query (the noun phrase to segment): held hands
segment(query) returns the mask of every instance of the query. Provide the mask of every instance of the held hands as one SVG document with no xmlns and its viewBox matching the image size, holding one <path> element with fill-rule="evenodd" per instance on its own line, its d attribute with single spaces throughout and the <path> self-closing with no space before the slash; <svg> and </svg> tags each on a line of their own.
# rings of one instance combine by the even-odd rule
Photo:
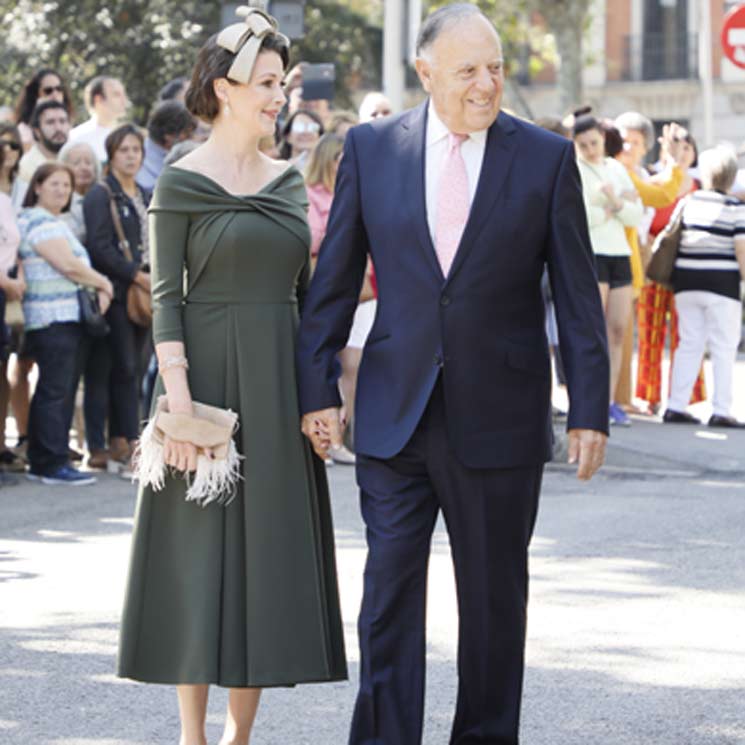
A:
<svg viewBox="0 0 745 745">
<path fill-rule="evenodd" d="M 604 462 L 607 439 L 607 435 L 598 431 L 583 429 L 572 429 L 568 431 L 569 443 L 569 457 L 567 461 L 571 464 L 578 463 L 577 476 L 579 480 L 588 481 L 597 472 Z"/>
<path fill-rule="evenodd" d="M 324 460 L 328 457 L 328 450 L 342 447 L 342 437 L 345 423 L 342 409 L 336 407 L 308 413 L 303 416 L 301 427 L 303 434 L 309 439 L 316 454 Z"/>
</svg>

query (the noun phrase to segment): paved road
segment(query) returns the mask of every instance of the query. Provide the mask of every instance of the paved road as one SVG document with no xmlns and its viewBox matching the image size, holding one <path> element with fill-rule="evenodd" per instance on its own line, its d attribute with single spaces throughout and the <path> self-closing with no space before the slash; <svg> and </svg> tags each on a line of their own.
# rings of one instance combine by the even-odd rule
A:
<svg viewBox="0 0 745 745">
<path fill-rule="evenodd" d="M 611 468 L 589 485 L 580 485 L 564 466 L 549 468 L 532 554 L 532 594 L 522 740 L 528 745 L 719 745 L 745 742 L 745 432 L 712 441 L 705 430 L 669 431 L 661 425 L 641 424 L 614 437 Z M 0 490 L 0 742 L 4 745 L 176 745 L 178 723 L 172 690 L 117 680 L 112 674 L 134 499 L 131 486 L 112 477 L 103 477 L 95 487 L 73 491 L 25 485 Z M 344 745 L 354 694 L 354 683 L 266 692 L 256 729 L 255 745 Z M 429 613 L 429 667 L 425 745 L 446 745 L 455 696 L 454 657 L 457 626 L 447 539 L 440 525 L 434 538 Z M 343 606 L 352 681 L 358 672 L 355 624 L 364 554 L 364 542 L 351 469 L 337 466 L 331 470 Z M 225 692 L 215 691 L 209 713 L 210 743 L 218 743 Z"/>
</svg>

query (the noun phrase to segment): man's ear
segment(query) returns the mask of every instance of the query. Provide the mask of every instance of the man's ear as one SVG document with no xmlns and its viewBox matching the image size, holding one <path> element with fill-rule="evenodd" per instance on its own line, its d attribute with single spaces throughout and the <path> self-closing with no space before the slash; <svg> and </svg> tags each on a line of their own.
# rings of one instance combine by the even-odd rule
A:
<svg viewBox="0 0 745 745">
<path fill-rule="evenodd" d="M 428 61 L 418 56 L 415 60 L 415 68 L 423 88 L 427 93 L 431 93 L 431 67 Z"/>
</svg>

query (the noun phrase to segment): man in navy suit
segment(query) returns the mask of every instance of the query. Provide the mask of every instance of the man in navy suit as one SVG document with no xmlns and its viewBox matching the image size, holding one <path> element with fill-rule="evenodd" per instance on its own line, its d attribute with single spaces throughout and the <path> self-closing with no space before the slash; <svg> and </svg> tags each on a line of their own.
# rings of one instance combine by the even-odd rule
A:
<svg viewBox="0 0 745 745">
<path fill-rule="evenodd" d="M 568 420 L 571 462 L 578 462 L 578 477 L 588 479 L 602 464 L 608 425 L 609 373 L 603 317 L 572 143 L 501 112 L 503 62 L 498 33 L 473 4 L 446 6 L 427 18 L 419 34 L 416 67 L 430 100 L 412 111 L 352 129 L 347 137 L 326 237 L 303 311 L 298 346 L 298 368 L 303 430 L 321 457 L 341 442 L 337 354 L 346 344 L 369 253 L 375 266 L 379 293 L 378 311 L 360 365 L 355 413 L 355 444 L 362 513 L 367 527 L 368 552 L 359 625 L 362 670 L 349 745 L 419 745 L 422 734 L 425 666 L 426 579 L 431 536 L 440 509 L 447 524 L 454 564 L 459 611 L 458 698 L 450 745 L 514 745 L 517 741 L 525 646 L 528 546 L 535 521 L 544 461 L 551 458 L 550 375 L 540 277 L 547 264 L 555 300 L 571 404 Z"/>
</svg>

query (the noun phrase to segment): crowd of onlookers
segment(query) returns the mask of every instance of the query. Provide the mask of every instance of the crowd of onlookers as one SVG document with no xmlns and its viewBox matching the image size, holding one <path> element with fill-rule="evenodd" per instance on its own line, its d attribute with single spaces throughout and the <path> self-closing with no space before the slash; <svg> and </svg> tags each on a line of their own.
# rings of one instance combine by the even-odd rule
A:
<svg viewBox="0 0 745 745">
<path fill-rule="evenodd" d="M 745 195 L 735 149 L 723 144 L 700 153 L 692 135 L 673 122 L 665 126 L 658 138 L 651 120 L 639 112 L 625 112 L 613 120 L 597 118 L 589 108 L 576 111 L 569 121 L 547 120 L 541 124 L 574 140 L 606 324 L 611 367 L 609 420 L 613 425 L 630 426 L 629 413 L 662 414 L 663 422 L 671 424 L 701 424 L 686 408 L 707 398 L 702 364 L 707 350 L 713 366 L 713 410 L 708 426 L 740 429 L 745 425 L 732 416 L 735 364 L 743 326 L 741 281 L 745 281 L 745 204 L 737 197 Z M 664 283 L 651 280 L 646 274 L 654 251 L 663 249 L 663 238 L 672 249 L 671 273 Z M 666 407 L 662 410 L 662 373 L 668 327 L 670 343 L 670 386 Z M 655 145 L 659 145 L 655 163 L 646 162 Z M 631 364 L 636 356 L 635 376 Z M 643 402 L 640 410 L 633 399 Z"/>
<path fill-rule="evenodd" d="M 20 471 L 47 484 L 90 484 L 91 470 L 104 469 L 128 476 L 141 421 L 149 407 L 156 368 L 149 325 L 127 307 L 132 286 L 150 292 L 147 204 L 160 172 L 209 137 L 209 127 L 192 116 L 183 104 L 188 79 L 179 77 L 163 86 L 144 129 L 127 121 L 129 103 L 124 83 L 110 75 L 93 78 L 84 88 L 86 118 L 81 124 L 65 77 L 57 70 L 41 69 L 30 78 L 0 126 L 0 418 L 12 413 L 16 431 L 0 444 L 0 480 L 12 481 L 7 472 Z M 640 113 L 629 112 L 612 121 L 598 118 L 585 108 L 567 120 L 545 119 L 536 123 L 574 141 L 607 326 L 611 366 L 610 423 L 628 426 L 634 398 L 646 402 L 646 413 L 661 414 L 662 374 L 667 328 L 672 356 L 671 391 L 662 420 L 672 423 L 696 422 L 686 407 L 707 397 L 701 365 L 707 349 L 714 369 L 712 426 L 739 426 L 731 414 L 734 363 L 741 332 L 740 280 L 745 276 L 745 207 L 733 192 L 738 171 L 734 151 L 720 146 L 699 155 L 694 138 L 674 123 L 664 129 L 656 162 L 647 164 L 657 140 L 652 123 Z M 357 112 L 334 110 L 326 99 L 307 100 L 303 95 L 303 64 L 291 69 L 286 82 L 288 104 L 275 135 L 260 144 L 265 154 L 293 162 L 306 176 L 314 264 L 325 232 L 345 136 L 351 126 L 393 113 L 390 103 L 380 92 L 367 94 Z M 376 312 L 375 274 L 370 264 L 347 345 L 340 355 L 342 397 L 352 403 L 362 350 Z M 644 277 L 656 236 L 682 216 L 680 246 L 671 285 L 663 286 Z M 548 281 L 546 277 L 547 330 L 562 381 L 561 359 Z M 353 442 L 333 455 L 338 462 L 354 463 Z M 85 458 L 87 471 L 76 467 Z"/>
<path fill-rule="evenodd" d="M 164 85 L 143 129 L 128 121 L 129 102 L 124 82 L 107 75 L 89 80 L 84 91 L 85 119 L 80 123 L 65 75 L 53 69 L 40 69 L 26 82 L 13 110 L 7 109 L 0 123 L 0 419 L 14 423 L 0 443 L 0 481 L 12 484 L 14 470 L 47 484 L 85 484 L 94 481 L 92 470 L 103 469 L 128 477 L 142 419 L 148 411 L 157 369 L 148 320 L 134 316 L 128 304 L 132 286 L 150 293 L 147 205 L 160 172 L 209 137 L 209 127 L 192 116 L 183 103 L 189 80 L 179 77 Z M 260 145 L 269 156 L 290 160 L 307 176 L 314 257 L 325 231 L 344 134 L 361 120 L 357 112 L 332 110 L 327 100 L 304 100 L 301 64 L 287 78 L 288 105 L 275 136 Z M 374 316 L 374 292 L 369 280 L 362 295 L 360 317 L 343 357 L 345 394 L 352 398 L 361 349 Z M 364 121 L 392 113 L 386 98 L 375 93 L 364 100 L 360 113 Z M 334 455 L 339 462 L 354 462 L 354 455 L 345 447 Z"/>
</svg>

